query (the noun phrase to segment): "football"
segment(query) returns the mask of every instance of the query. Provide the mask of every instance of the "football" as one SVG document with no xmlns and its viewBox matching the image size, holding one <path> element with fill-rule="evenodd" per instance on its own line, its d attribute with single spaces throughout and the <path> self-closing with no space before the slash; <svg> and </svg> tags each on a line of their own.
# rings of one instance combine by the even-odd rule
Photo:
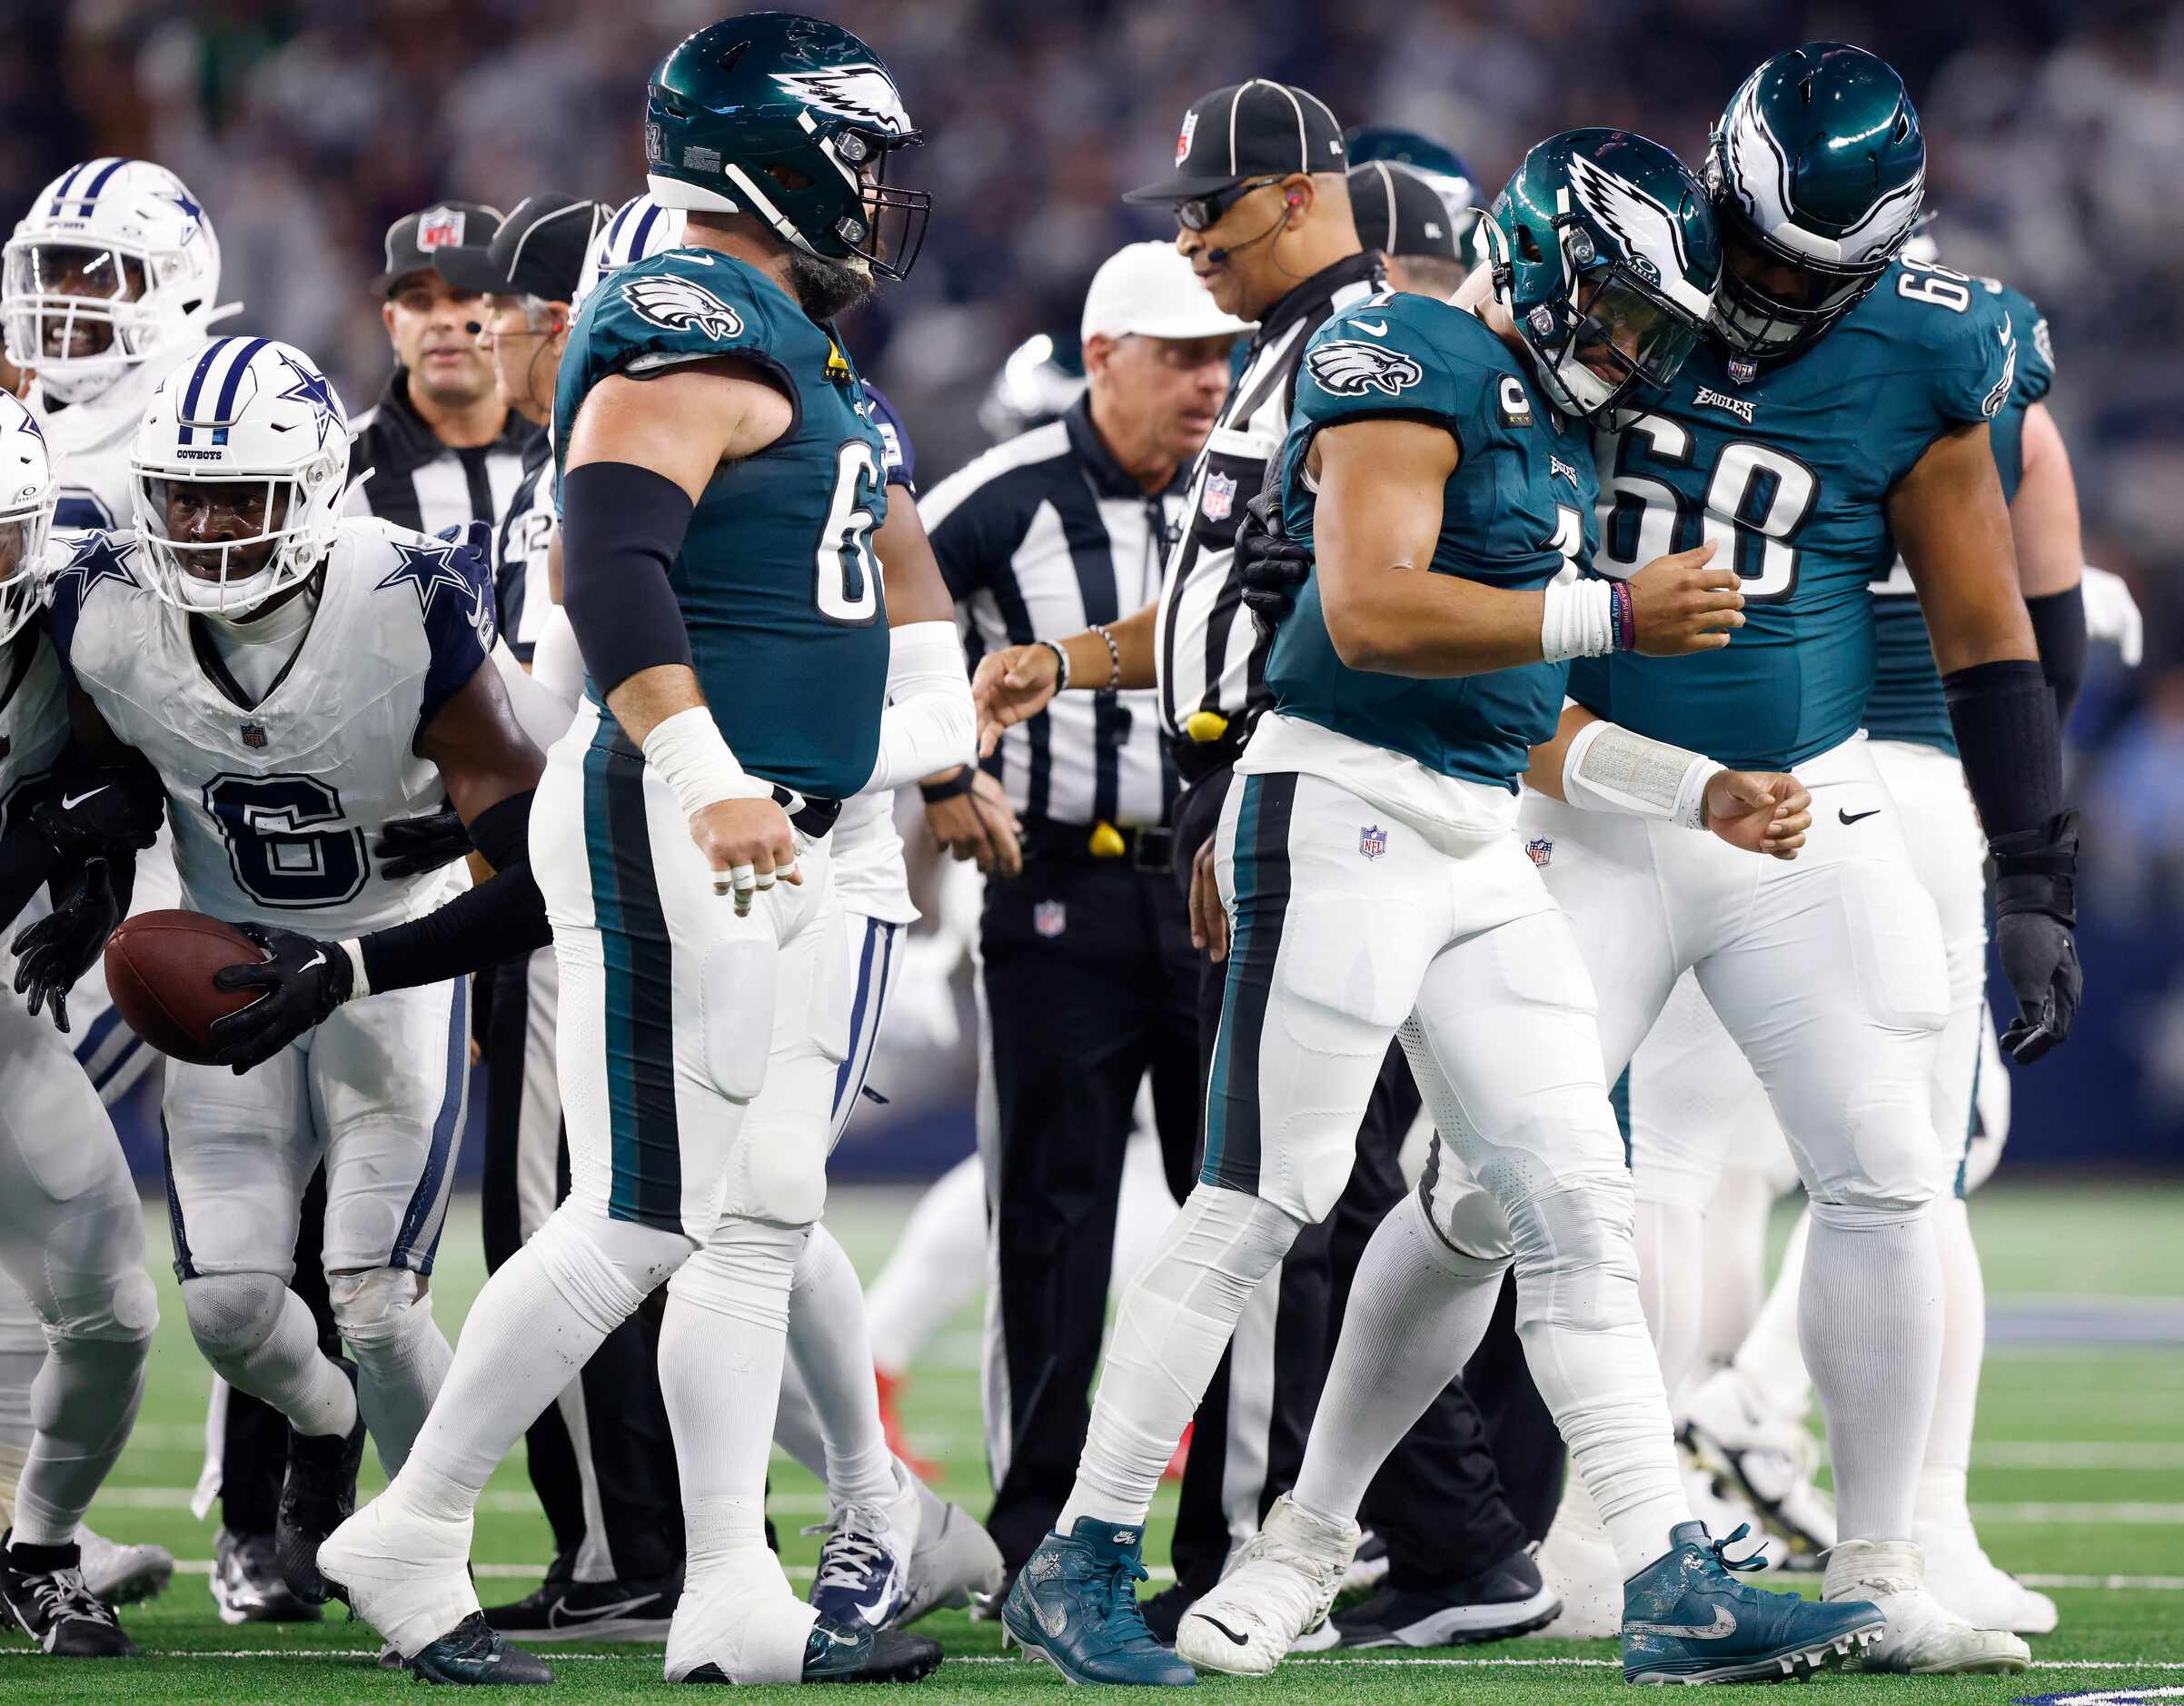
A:
<svg viewBox="0 0 2184 1706">
<path fill-rule="evenodd" d="M 164 1054 L 195 1064 L 211 1064 L 215 1048 L 205 1037 L 209 1024 L 248 1005 L 263 992 L 254 990 L 223 991 L 214 987 L 213 975 L 223 967 L 263 959 L 260 949 L 232 925 L 193 911 L 168 908 L 127 918 L 111 936 L 104 949 L 105 977 L 114 1003 L 133 1032 Z"/>
</svg>

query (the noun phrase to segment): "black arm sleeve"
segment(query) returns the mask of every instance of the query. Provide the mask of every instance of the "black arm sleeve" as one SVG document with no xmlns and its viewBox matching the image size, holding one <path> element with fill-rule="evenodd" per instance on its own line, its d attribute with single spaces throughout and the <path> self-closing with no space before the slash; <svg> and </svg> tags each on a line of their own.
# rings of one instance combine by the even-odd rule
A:
<svg viewBox="0 0 2184 1706">
<path fill-rule="evenodd" d="M 2061 592 L 2025 600 L 2037 642 L 2042 671 L 2055 700 L 2058 726 L 2066 726 L 2083 677 L 2088 640 L 2082 586 L 2076 584 Z"/>
<path fill-rule="evenodd" d="M 12 812 L 5 834 L 0 836 L 0 928 L 11 928 L 25 905 L 61 866 L 61 857 L 35 823 L 29 809 Z M 45 784 L 32 785 L 42 791 Z"/>
<path fill-rule="evenodd" d="M 603 695 L 642 669 L 692 661 L 688 635 L 669 575 L 688 531 L 694 504 L 681 488 L 652 471 L 625 462 L 585 463 L 562 478 L 563 602 L 590 676 Z"/>
<path fill-rule="evenodd" d="M 1950 673 L 1944 679 L 1948 705 L 1968 784 L 1990 842 L 2021 832 L 2044 829 L 2062 811 L 2060 744 L 2054 700 L 2040 664 L 2030 660 L 1995 660 Z"/>
<path fill-rule="evenodd" d="M 496 868 L 494 876 L 422 918 L 372 933 L 360 939 L 366 977 L 373 993 L 445 981 L 550 945 L 551 934 L 542 898 L 527 863 L 527 833 L 532 793 L 528 791 L 496 803 L 472 818 L 468 828 L 480 852 Z"/>
</svg>

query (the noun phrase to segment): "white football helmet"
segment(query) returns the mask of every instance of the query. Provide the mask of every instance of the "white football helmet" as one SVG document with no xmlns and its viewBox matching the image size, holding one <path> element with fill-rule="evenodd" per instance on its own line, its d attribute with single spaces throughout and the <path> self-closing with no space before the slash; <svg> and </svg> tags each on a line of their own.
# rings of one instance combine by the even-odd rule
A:
<svg viewBox="0 0 2184 1706">
<path fill-rule="evenodd" d="M 149 162 L 107 157 L 74 166 L 40 192 L 6 244 L 0 266 L 0 301 L 8 359 L 36 372 L 45 392 L 61 403 L 82 402 L 109 388 L 129 368 L 161 350 L 180 351 L 199 341 L 213 313 L 221 271 L 217 239 L 202 209 L 174 173 Z"/>
<path fill-rule="evenodd" d="M 219 338 L 170 372 L 152 399 L 133 445 L 131 461 L 134 520 L 150 560 L 153 589 L 169 603 L 200 613 L 240 615 L 312 574 L 332 546 L 349 467 L 352 434 L 344 407 L 315 362 L 295 347 L 260 336 Z"/>
<path fill-rule="evenodd" d="M 0 390 L 0 646 L 13 640 L 29 621 L 41 603 L 45 549 L 57 501 L 58 488 L 45 437 L 35 412 L 11 394 Z"/>
<path fill-rule="evenodd" d="M 597 232 L 588 248 L 577 291 L 571 303 L 572 312 L 608 273 L 680 245 L 687 223 L 685 210 L 662 206 L 648 193 L 627 200 Z"/>
</svg>

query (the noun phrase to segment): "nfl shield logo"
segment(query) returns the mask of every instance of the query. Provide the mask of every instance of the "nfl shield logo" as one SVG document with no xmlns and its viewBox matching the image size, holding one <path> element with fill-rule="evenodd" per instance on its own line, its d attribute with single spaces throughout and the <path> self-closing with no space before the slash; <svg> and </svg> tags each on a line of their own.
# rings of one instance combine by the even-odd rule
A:
<svg viewBox="0 0 2184 1706">
<path fill-rule="evenodd" d="M 1239 484 L 1235 477 L 1210 471 L 1202 500 L 1202 512 L 1208 521 L 1218 522 L 1229 518 Z"/>
<path fill-rule="evenodd" d="M 1551 862 L 1553 848 L 1553 840 L 1547 838 L 1539 838 L 1525 841 L 1524 850 L 1536 868 L 1545 868 Z"/>
<path fill-rule="evenodd" d="M 1756 362 L 1744 358 L 1732 358 L 1727 364 L 1727 371 L 1732 382 L 1739 384 L 1750 383 L 1756 376 Z"/>
<path fill-rule="evenodd" d="M 1387 833 L 1377 826 L 1361 827 L 1359 837 L 1359 853 L 1367 859 L 1377 859 L 1385 854 L 1387 845 Z"/>
<path fill-rule="evenodd" d="M 421 215 L 416 243 L 420 251 L 428 253 L 439 248 L 462 245 L 466 215 L 461 212 L 441 206 Z"/>
<path fill-rule="evenodd" d="M 1033 912 L 1033 924 L 1037 936 L 1047 938 L 1057 937 L 1065 932 L 1067 923 L 1065 904 L 1057 899 L 1036 902 Z"/>
<path fill-rule="evenodd" d="M 1180 168 L 1189 153 L 1198 115 L 1196 110 L 1186 113 L 1180 130 L 1174 164 Z"/>
<path fill-rule="evenodd" d="M 267 732 L 263 725 L 255 721 L 243 721 L 241 726 L 241 739 L 244 746 L 254 749 L 262 749 L 267 745 Z"/>
</svg>

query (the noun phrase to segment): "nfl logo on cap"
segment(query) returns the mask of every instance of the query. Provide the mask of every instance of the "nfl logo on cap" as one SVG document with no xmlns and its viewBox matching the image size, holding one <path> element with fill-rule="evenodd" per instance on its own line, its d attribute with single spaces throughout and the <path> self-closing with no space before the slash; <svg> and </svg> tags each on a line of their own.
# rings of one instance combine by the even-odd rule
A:
<svg viewBox="0 0 2184 1706">
<path fill-rule="evenodd" d="M 1210 471 L 1202 501 L 1202 511 L 1206 520 L 1216 522 L 1226 520 L 1231 513 L 1238 485 L 1236 478 Z"/>
<path fill-rule="evenodd" d="M 1198 116 L 1195 109 L 1186 113 L 1182 124 L 1177 142 L 1175 164 L 1179 167 L 1189 154 Z"/>
<path fill-rule="evenodd" d="M 461 246 L 466 217 L 462 212 L 441 206 L 420 215 L 417 240 L 418 250 L 428 253 L 439 248 Z"/>
<path fill-rule="evenodd" d="M 1036 903 L 1033 911 L 1033 921 L 1036 933 L 1041 937 L 1049 938 L 1058 937 L 1066 929 L 1066 904 L 1057 900 L 1046 900 Z"/>
</svg>

